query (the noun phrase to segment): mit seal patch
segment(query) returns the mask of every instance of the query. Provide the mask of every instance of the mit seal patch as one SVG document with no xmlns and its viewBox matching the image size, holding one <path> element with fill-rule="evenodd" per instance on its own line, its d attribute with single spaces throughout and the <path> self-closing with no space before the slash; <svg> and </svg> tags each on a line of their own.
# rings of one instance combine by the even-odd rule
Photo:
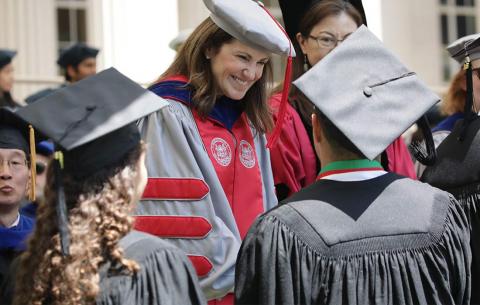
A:
<svg viewBox="0 0 480 305">
<path fill-rule="evenodd" d="M 253 168 L 255 165 L 255 155 L 252 146 L 246 141 L 241 139 L 240 144 L 239 155 L 241 163 L 247 168 Z"/>
<path fill-rule="evenodd" d="M 232 159 L 232 153 L 231 149 L 229 145 L 224 139 L 216 137 L 212 141 L 210 146 L 213 157 L 214 157 L 218 164 L 225 167 L 229 165 Z"/>
</svg>

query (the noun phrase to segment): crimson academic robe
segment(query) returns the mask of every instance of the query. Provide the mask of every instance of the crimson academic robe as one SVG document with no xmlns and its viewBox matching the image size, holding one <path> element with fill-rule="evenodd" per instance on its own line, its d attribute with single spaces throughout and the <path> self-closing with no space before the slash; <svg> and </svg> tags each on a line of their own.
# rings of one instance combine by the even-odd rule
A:
<svg viewBox="0 0 480 305">
<path fill-rule="evenodd" d="M 219 99 L 211 113 L 205 118 L 200 117 L 192 107 L 190 98 L 192 91 L 186 84 L 186 79 L 181 76 L 158 83 L 149 89 L 165 99 L 167 106 L 143 119 L 138 123 L 142 137 L 149 146 L 147 153 L 146 162 L 149 178 L 145 193 L 137 208 L 136 229 L 167 239 L 187 254 L 196 269 L 203 291 L 208 299 L 218 299 L 233 291 L 236 257 L 243 237 L 257 216 L 277 204 L 275 195 L 269 155 L 264 135 L 254 129 L 241 109 L 242 101 L 235 101 L 224 98 Z"/>
</svg>

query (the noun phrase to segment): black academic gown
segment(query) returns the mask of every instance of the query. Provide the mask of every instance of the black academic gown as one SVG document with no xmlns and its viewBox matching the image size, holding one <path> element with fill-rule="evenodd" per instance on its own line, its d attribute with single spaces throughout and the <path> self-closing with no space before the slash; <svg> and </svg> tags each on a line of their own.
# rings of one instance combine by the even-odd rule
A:
<svg viewBox="0 0 480 305">
<path fill-rule="evenodd" d="M 467 219 L 460 205 L 451 195 L 422 183 L 390 173 L 363 181 L 345 182 L 321 180 L 294 195 L 283 204 L 261 216 L 251 228 L 243 243 L 237 262 L 235 295 L 237 304 L 444 304 L 468 304 L 470 292 L 469 277 L 471 257 Z"/>
<path fill-rule="evenodd" d="M 147 305 L 184 304 L 207 304 L 198 282 L 194 269 L 186 256 L 183 252 L 154 236 L 136 231 L 133 231 L 121 240 L 120 244 L 124 250 L 125 257 L 135 260 L 140 266 L 140 271 L 134 276 L 122 274 L 114 271 L 109 265 L 104 265 L 100 270 L 100 293 L 97 299 L 97 305 L 130 305 L 143 304 Z"/>
<path fill-rule="evenodd" d="M 480 131 L 480 118 L 478 118 L 469 125 L 463 141 L 458 141 L 462 128 L 463 120 L 458 120 L 451 134 L 441 143 L 437 149 L 437 160 L 434 166 L 427 167 L 421 178 L 421 180 L 446 191 L 454 195 L 463 206 L 469 219 L 471 231 L 472 263 L 472 293 L 471 300 L 472 304 L 480 304 Z"/>
</svg>

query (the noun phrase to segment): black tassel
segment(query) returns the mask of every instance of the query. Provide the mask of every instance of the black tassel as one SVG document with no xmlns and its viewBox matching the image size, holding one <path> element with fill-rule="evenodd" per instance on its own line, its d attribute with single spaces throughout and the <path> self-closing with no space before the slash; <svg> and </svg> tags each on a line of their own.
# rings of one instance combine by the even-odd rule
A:
<svg viewBox="0 0 480 305">
<path fill-rule="evenodd" d="M 423 140 L 417 140 L 412 142 L 409 147 L 411 152 L 416 159 L 421 163 L 426 166 L 430 166 L 434 164 L 436 160 L 436 151 L 429 123 L 425 114 L 417 122 L 418 127 L 421 131 L 423 135 Z"/>
<path fill-rule="evenodd" d="M 62 160 L 56 157 L 53 161 L 55 180 L 55 187 L 57 194 L 57 199 L 56 206 L 58 227 L 60 238 L 61 248 L 63 256 L 69 256 L 69 250 L 70 242 L 69 238 L 68 221 L 67 209 L 66 204 L 65 195 L 62 176 Z"/>
<path fill-rule="evenodd" d="M 462 142 L 465 138 L 466 133 L 469 125 L 475 116 L 475 114 L 472 109 L 473 105 L 473 84 L 472 71 L 472 67 L 469 56 L 467 56 L 466 61 L 464 65 L 464 69 L 466 69 L 466 95 L 464 113 L 465 115 L 462 128 L 458 140 Z"/>
</svg>

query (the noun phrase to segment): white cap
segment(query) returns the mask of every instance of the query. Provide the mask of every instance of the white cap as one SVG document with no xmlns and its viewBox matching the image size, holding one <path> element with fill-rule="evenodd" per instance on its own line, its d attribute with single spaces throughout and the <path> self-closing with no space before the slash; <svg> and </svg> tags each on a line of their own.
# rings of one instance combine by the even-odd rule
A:
<svg viewBox="0 0 480 305">
<path fill-rule="evenodd" d="M 210 18 L 221 28 L 229 34 L 240 41 L 252 47 L 272 53 L 288 56 L 295 56 L 295 51 L 284 29 L 275 19 L 263 6 L 261 2 L 249 0 L 204 0 L 205 4 L 211 13 Z"/>
</svg>

